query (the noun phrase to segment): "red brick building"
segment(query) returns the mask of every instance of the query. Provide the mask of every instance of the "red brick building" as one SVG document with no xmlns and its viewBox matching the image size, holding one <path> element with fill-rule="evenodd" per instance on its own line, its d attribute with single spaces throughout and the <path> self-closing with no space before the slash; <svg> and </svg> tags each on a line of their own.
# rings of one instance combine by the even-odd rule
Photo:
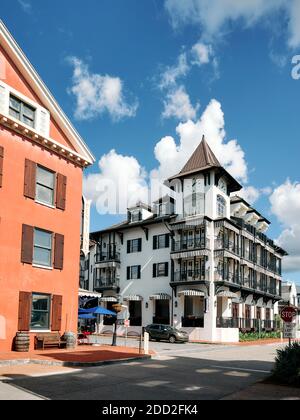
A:
<svg viewBox="0 0 300 420">
<path fill-rule="evenodd" d="M 76 332 L 77 328 L 78 290 L 83 169 L 94 162 L 93 156 L 2 22 L 0 20 L 0 351 L 7 351 L 12 349 L 14 337 L 18 331 L 30 332 L 32 349 L 35 335 L 39 332 L 55 331 L 62 334 L 66 331 Z"/>
</svg>

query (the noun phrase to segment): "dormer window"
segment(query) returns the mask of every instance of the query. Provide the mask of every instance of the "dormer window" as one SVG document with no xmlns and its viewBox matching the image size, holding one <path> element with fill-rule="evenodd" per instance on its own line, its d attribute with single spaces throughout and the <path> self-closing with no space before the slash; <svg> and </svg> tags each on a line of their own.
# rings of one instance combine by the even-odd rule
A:
<svg viewBox="0 0 300 420">
<path fill-rule="evenodd" d="M 141 221 L 142 219 L 142 213 L 139 209 L 138 211 L 135 211 L 131 212 L 131 221 L 132 223 Z"/>
<path fill-rule="evenodd" d="M 225 198 L 220 195 L 218 195 L 217 198 L 217 211 L 218 217 L 226 217 L 227 212 L 226 211 L 226 202 Z"/>
<path fill-rule="evenodd" d="M 10 95 L 9 104 L 9 115 L 16 119 L 33 128 L 35 127 L 35 119 L 36 109 L 22 101 L 16 97 L 12 95 Z"/>
</svg>

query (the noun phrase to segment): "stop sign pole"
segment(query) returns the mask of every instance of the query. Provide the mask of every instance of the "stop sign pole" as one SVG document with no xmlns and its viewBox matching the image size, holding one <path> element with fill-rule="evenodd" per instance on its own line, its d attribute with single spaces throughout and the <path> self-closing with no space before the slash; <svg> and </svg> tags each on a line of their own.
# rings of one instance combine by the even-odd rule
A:
<svg viewBox="0 0 300 420">
<path fill-rule="evenodd" d="M 290 306 L 286 306 L 288 307 L 283 308 L 280 315 L 281 315 L 282 320 L 287 324 L 289 324 L 293 323 L 294 318 L 296 317 L 297 313 L 296 309 Z M 289 344 L 291 347 L 291 339 L 289 336 Z"/>
</svg>

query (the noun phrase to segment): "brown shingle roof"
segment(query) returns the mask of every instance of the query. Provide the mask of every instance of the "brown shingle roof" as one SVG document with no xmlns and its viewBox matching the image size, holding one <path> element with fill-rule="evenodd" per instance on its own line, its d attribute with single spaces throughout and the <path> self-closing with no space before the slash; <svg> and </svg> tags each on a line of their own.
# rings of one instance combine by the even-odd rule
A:
<svg viewBox="0 0 300 420">
<path fill-rule="evenodd" d="M 187 163 L 181 171 L 180 174 L 190 173 L 196 170 L 208 169 L 210 167 L 221 167 L 221 165 L 213 152 L 207 143 L 204 136 L 201 142 Z"/>
</svg>

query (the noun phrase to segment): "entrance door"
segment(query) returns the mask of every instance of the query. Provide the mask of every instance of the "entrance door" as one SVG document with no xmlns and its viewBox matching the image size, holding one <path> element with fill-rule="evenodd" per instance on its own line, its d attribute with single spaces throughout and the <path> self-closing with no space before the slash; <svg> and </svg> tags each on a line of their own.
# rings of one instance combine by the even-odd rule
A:
<svg viewBox="0 0 300 420">
<path fill-rule="evenodd" d="M 155 313 L 154 322 L 155 324 L 159 324 L 170 325 L 170 301 L 168 300 L 157 300 L 155 304 Z"/>
</svg>

